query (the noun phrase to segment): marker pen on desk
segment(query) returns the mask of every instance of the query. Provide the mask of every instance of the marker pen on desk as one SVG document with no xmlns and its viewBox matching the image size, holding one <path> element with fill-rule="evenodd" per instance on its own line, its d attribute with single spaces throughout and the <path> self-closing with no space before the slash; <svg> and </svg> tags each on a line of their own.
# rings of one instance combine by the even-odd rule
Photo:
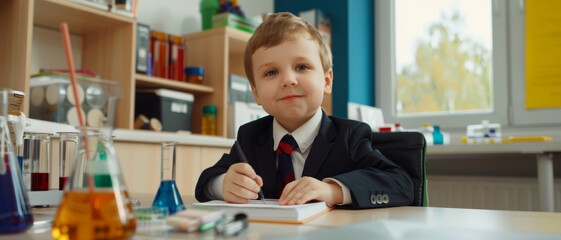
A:
<svg viewBox="0 0 561 240">
<path fill-rule="evenodd" d="M 249 164 L 242 149 L 240 145 L 236 140 L 234 144 L 235 145 L 238 153 L 238 155 L 242 162 L 245 163 Z M 266 204 L 264 195 L 262 191 L 262 189 L 260 189 L 259 194 L 260 198 L 263 200 L 263 204 Z"/>
<path fill-rule="evenodd" d="M 223 236 L 228 237 L 239 234 L 240 233 L 247 229 L 248 225 L 248 216 L 243 213 L 239 213 L 234 216 L 230 216 L 220 223 L 218 223 L 215 229 L 215 230 L 218 234 Z"/>
</svg>

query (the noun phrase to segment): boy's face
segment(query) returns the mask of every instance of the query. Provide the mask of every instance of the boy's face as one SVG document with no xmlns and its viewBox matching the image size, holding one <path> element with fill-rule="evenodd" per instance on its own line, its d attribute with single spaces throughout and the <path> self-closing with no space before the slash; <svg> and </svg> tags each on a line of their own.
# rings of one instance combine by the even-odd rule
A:
<svg viewBox="0 0 561 240">
<path fill-rule="evenodd" d="M 260 47 L 252 56 L 255 86 L 252 85 L 252 91 L 257 103 L 262 106 L 266 112 L 275 117 L 280 124 L 287 130 L 292 132 L 312 117 L 321 105 L 324 94 L 330 94 L 332 89 L 332 68 L 324 73 L 319 54 L 319 48 L 316 42 L 305 37 L 296 36 L 292 39 L 286 40 L 276 46 L 268 48 Z"/>
</svg>

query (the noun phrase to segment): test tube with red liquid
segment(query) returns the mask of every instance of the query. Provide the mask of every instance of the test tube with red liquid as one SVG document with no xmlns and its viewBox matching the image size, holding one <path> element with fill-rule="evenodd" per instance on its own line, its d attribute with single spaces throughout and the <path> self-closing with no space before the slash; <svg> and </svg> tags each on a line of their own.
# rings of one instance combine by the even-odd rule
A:
<svg viewBox="0 0 561 240">
<path fill-rule="evenodd" d="M 60 137 L 59 160 L 59 190 L 64 190 L 65 183 L 70 175 L 72 170 L 72 166 L 77 156 L 79 145 L 79 132 L 59 132 Z"/>
<path fill-rule="evenodd" d="M 49 183 L 50 161 L 50 138 L 52 134 L 44 133 L 31 133 L 31 169 L 32 167 L 31 176 L 31 191 L 45 191 L 49 190 Z"/>
</svg>

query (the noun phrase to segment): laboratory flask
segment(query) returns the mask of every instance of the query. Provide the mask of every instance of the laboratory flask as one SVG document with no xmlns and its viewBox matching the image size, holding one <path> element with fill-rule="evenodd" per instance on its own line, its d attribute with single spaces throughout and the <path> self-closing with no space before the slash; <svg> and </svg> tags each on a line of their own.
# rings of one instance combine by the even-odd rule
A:
<svg viewBox="0 0 561 240">
<path fill-rule="evenodd" d="M 183 210 L 184 206 L 176 185 L 175 179 L 176 157 L 176 142 L 161 142 L 161 182 L 155 198 L 152 205 L 154 207 L 167 207 L 170 214 L 174 214 L 177 211 Z"/>
<path fill-rule="evenodd" d="M 127 190 L 124 184 L 115 149 L 113 145 L 110 128 L 87 128 L 81 132 L 80 149 L 71 174 L 66 183 L 65 192 L 53 224 L 52 235 L 53 239 L 119 239 L 131 237 L 136 228 L 136 222 Z M 85 134 L 88 139 L 83 139 Z"/>
<path fill-rule="evenodd" d="M 4 89 L 0 89 L 0 109 L 2 114 L 0 117 L 0 193 L 0 234 L 14 233 L 24 231 L 33 226 L 33 218 L 27 195 L 23 183 L 21 172 L 14 156 L 13 148 L 7 123 L 8 95 L 9 90 Z"/>
<path fill-rule="evenodd" d="M 95 120 L 97 127 L 85 128 L 82 123 L 80 128 L 79 151 L 72 167 L 72 171 L 67 181 L 64 194 L 53 223 L 51 234 L 54 239 L 124 239 L 133 235 L 136 228 L 136 220 L 118 161 L 112 138 L 113 124 L 115 118 L 117 102 L 120 94 L 120 87 L 117 82 L 103 81 L 96 81 L 89 79 L 99 86 L 98 90 L 103 91 L 106 101 L 102 109 L 107 112 L 107 116 Z"/>
</svg>

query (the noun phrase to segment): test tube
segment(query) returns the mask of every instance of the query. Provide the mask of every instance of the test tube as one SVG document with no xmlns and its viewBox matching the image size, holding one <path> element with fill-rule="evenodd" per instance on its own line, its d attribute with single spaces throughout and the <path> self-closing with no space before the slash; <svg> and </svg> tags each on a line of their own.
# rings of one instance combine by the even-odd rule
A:
<svg viewBox="0 0 561 240">
<path fill-rule="evenodd" d="M 73 164 L 75 160 L 78 155 L 79 143 L 79 132 L 59 132 L 60 138 L 59 161 L 59 190 L 63 190 L 66 182 L 71 173 Z"/>
<path fill-rule="evenodd" d="M 53 134 L 43 133 L 31 133 L 31 174 L 31 191 L 47 191 L 49 188 L 50 156 L 50 136 Z"/>
<path fill-rule="evenodd" d="M 22 172 L 23 184 L 26 190 L 29 191 L 31 190 L 31 160 L 30 156 L 31 140 L 31 134 L 27 132 L 25 132 L 23 136 L 23 145 L 22 162 L 22 166 L 21 170 Z"/>
</svg>

